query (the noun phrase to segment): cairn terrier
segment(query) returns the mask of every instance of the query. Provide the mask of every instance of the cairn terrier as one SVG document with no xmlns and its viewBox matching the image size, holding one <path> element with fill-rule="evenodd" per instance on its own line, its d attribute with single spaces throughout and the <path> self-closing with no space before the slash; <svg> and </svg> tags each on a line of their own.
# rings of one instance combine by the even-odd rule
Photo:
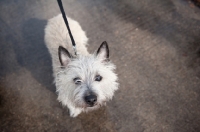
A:
<svg viewBox="0 0 200 132">
<path fill-rule="evenodd" d="M 98 49 L 94 54 L 89 54 L 86 47 L 88 39 L 85 33 L 82 29 L 78 22 L 70 18 L 68 18 L 70 28 L 76 42 L 76 46 L 78 55 L 77 56 L 73 55 L 74 52 L 69 35 L 61 14 L 48 20 L 47 25 L 45 29 L 45 42 L 48 49 L 52 57 L 53 73 L 55 80 L 56 90 L 58 95 L 58 99 L 63 105 L 68 107 L 71 117 L 75 117 L 82 112 L 87 112 L 98 108 L 103 105 L 105 105 L 108 100 L 112 99 L 114 93 L 118 88 L 117 76 L 114 72 L 115 66 L 109 59 L 109 49 L 107 43 L 103 42 Z"/>
</svg>

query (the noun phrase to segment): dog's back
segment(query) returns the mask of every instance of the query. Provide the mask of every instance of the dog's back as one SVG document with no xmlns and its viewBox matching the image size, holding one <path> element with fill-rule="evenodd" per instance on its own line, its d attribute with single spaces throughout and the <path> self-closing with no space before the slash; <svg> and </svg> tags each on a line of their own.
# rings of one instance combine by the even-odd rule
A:
<svg viewBox="0 0 200 132">
<path fill-rule="evenodd" d="M 60 66 L 60 64 L 58 56 L 58 47 L 61 46 L 65 47 L 72 55 L 74 53 L 70 37 L 69 36 L 67 29 L 62 16 L 61 14 L 58 15 L 48 20 L 47 27 L 46 25 L 45 32 L 45 43 L 51 55 L 54 69 L 54 76 L 56 71 L 56 69 L 55 68 L 59 66 Z M 79 53 L 83 55 L 87 55 L 88 53 L 86 46 L 87 44 L 88 38 L 87 38 L 85 33 L 82 29 L 78 22 L 68 17 L 68 20 L 70 28 L 76 43 L 77 51 Z"/>
</svg>

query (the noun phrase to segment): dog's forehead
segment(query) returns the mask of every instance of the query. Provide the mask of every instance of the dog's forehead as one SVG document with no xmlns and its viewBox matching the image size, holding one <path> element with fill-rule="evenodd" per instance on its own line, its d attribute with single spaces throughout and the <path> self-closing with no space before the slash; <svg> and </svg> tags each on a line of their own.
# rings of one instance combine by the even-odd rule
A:
<svg viewBox="0 0 200 132">
<path fill-rule="evenodd" d="M 93 76 L 98 73 L 99 69 L 102 69 L 100 68 L 104 66 L 103 65 L 100 61 L 95 58 L 97 57 L 91 56 L 80 56 L 80 57 L 73 60 L 70 65 L 71 68 L 70 69 L 72 70 L 81 76 Z"/>
<path fill-rule="evenodd" d="M 92 72 L 98 71 L 98 69 L 99 69 L 104 65 L 97 59 L 95 58 L 97 57 L 91 57 L 93 56 L 89 57 L 86 57 L 81 61 L 82 65 L 85 69 L 87 69 Z"/>
</svg>

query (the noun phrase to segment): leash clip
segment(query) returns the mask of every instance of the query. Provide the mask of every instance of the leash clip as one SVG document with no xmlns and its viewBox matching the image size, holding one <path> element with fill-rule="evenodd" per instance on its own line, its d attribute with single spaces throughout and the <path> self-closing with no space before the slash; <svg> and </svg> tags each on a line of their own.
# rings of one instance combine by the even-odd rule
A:
<svg viewBox="0 0 200 132">
<path fill-rule="evenodd" d="M 73 45 L 74 54 L 77 56 L 77 53 L 76 46 Z"/>
</svg>

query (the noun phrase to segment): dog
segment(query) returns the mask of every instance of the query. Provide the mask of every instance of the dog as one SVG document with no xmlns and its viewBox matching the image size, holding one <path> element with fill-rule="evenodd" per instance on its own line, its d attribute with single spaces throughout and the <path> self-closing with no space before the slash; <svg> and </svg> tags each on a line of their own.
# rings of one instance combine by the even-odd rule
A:
<svg viewBox="0 0 200 132">
<path fill-rule="evenodd" d="M 101 106 L 105 105 L 107 101 L 111 100 L 115 92 L 118 88 L 118 78 L 115 72 L 116 66 L 110 61 L 109 56 L 109 48 L 107 42 L 103 42 L 97 50 L 93 54 L 89 54 L 86 47 L 88 42 L 88 37 L 87 39 L 86 34 L 82 29 L 78 22 L 68 17 L 68 22 L 75 40 L 78 55 L 73 55 L 73 47 L 65 24 L 61 14 L 60 14 L 48 20 L 45 30 L 45 43 L 52 58 L 52 63 L 54 80 L 58 97 L 58 101 L 62 103 L 63 106 L 67 106 L 71 117 L 76 117 L 82 112 L 86 112 L 97 109 Z"/>
</svg>

